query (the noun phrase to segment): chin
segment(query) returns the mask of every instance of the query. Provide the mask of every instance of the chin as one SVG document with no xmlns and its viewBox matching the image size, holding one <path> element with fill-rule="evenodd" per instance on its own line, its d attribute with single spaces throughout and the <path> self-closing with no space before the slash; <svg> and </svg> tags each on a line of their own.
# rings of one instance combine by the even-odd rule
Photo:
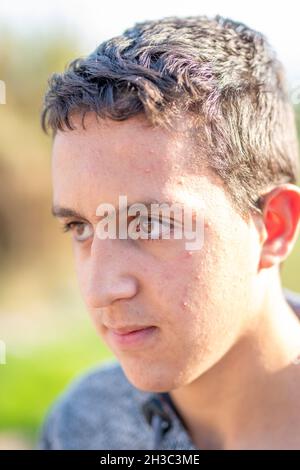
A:
<svg viewBox="0 0 300 470">
<path fill-rule="evenodd" d="M 182 385 L 179 381 L 180 374 L 178 372 L 174 372 L 174 375 L 170 374 L 170 368 L 161 368 L 156 369 L 154 365 L 146 367 L 140 368 L 133 365 L 130 367 L 126 361 L 120 361 L 123 370 L 129 382 L 136 388 L 142 391 L 147 392 L 158 393 L 167 392 Z M 168 374 L 164 371 L 169 369 Z"/>
</svg>

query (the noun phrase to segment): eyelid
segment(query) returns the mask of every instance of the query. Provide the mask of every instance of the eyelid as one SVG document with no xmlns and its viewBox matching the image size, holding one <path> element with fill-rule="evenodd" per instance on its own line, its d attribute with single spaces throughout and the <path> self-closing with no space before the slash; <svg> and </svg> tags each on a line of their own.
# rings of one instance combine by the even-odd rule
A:
<svg viewBox="0 0 300 470">
<path fill-rule="evenodd" d="M 77 227 L 75 226 L 82 225 L 90 226 L 93 225 L 86 221 L 72 220 L 71 221 L 64 223 L 62 228 L 63 230 L 63 232 L 68 232 L 72 230 L 72 226 Z M 75 237 L 74 236 L 75 241 L 79 243 L 83 243 L 89 239 L 91 237 L 87 237 L 86 239 L 81 240 Z"/>
<path fill-rule="evenodd" d="M 86 223 L 87 222 L 76 220 L 71 220 L 67 222 L 64 222 L 62 225 L 62 229 L 63 231 L 67 231 L 70 230 L 72 225 L 77 225 Z"/>
<path fill-rule="evenodd" d="M 156 220 L 163 223 L 163 222 L 174 223 L 172 222 L 177 222 L 176 219 L 170 217 L 170 219 L 166 218 L 164 218 L 163 219 L 162 214 L 153 213 L 155 214 L 150 213 L 149 215 L 145 214 L 141 213 L 143 214 L 140 214 L 136 217 L 139 217 L 147 219 Z"/>
<path fill-rule="evenodd" d="M 172 218 L 168 219 L 162 219 L 161 217 L 157 217 L 156 215 L 148 217 L 145 215 L 144 217 L 142 214 L 141 218 L 148 219 L 152 220 L 157 221 L 162 224 L 167 225 L 174 229 L 176 227 L 182 227 L 182 222 Z"/>
<path fill-rule="evenodd" d="M 145 215 L 141 214 L 137 216 L 138 223 L 145 220 L 147 224 L 147 221 L 152 222 L 152 221 L 157 222 L 161 225 L 161 228 L 164 224 L 166 231 L 166 226 L 168 229 L 172 231 L 179 222 L 173 219 L 163 219 L 160 214 L 159 216 L 150 214 L 150 216 L 145 214 Z M 151 230 L 149 234 L 150 236 L 146 238 L 143 238 L 140 240 L 148 242 L 160 241 L 164 239 L 160 237 L 165 233 L 164 231 L 164 227 L 160 232 L 160 236 L 158 237 L 151 237 Z"/>
<path fill-rule="evenodd" d="M 162 218 L 155 215 L 156 216 L 139 215 L 138 218 L 140 220 L 147 220 L 161 223 L 162 224 L 166 224 L 173 225 L 176 221 L 172 219 L 170 220 L 166 219 L 162 219 Z"/>
</svg>

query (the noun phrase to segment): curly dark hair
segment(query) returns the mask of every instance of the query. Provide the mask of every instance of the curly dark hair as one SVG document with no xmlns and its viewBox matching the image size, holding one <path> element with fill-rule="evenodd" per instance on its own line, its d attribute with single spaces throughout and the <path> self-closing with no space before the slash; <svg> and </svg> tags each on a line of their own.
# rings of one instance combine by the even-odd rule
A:
<svg viewBox="0 0 300 470">
<path fill-rule="evenodd" d="M 222 178 L 237 208 L 243 214 L 249 214 L 249 209 L 259 209 L 260 196 L 265 190 L 285 182 L 296 183 L 299 169 L 298 148 L 294 111 L 290 101 L 283 67 L 264 35 L 244 25 L 218 15 L 212 18 L 201 16 L 180 18 L 172 17 L 138 23 L 120 35 L 102 43 L 87 57 L 74 59 L 63 73 L 54 73 L 49 80 L 49 88 L 45 96 L 41 119 L 42 126 L 45 132 L 51 128 L 54 138 L 57 131 L 73 130 L 72 115 L 79 112 L 84 128 L 84 117 L 87 112 L 93 112 L 101 118 L 121 121 L 140 114 L 144 114 L 151 125 L 171 128 L 174 122 L 187 114 L 190 118 L 196 161 L 203 164 L 203 154 L 209 167 Z"/>
</svg>

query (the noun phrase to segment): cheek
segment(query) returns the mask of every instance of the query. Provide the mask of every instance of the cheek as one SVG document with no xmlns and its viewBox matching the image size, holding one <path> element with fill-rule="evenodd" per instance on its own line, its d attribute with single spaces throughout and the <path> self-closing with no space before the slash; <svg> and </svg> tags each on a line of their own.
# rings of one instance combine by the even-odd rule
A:
<svg viewBox="0 0 300 470">
<path fill-rule="evenodd" d="M 181 258 L 177 268 L 168 271 L 169 282 L 172 283 L 166 302 L 173 341 L 176 346 L 175 350 L 181 351 L 184 357 L 189 356 L 191 361 L 200 362 L 206 358 L 211 357 L 220 350 L 224 350 L 236 331 L 236 327 L 233 315 L 228 314 L 230 309 L 223 308 L 224 297 L 220 291 L 216 293 L 218 286 L 215 282 L 215 277 L 210 269 L 213 264 L 213 256 L 209 253 L 188 254 L 184 253 Z"/>
<path fill-rule="evenodd" d="M 187 251 L 184 249 L 179 253 L 172 263 L 169 263 L 160 279 L 162 299 L 167 310 L 167 316 L 170 322 L 173 322 L 173 328 L 180 333 L 180 330 L 184 330 L 190 338 L 202 338 L 216 327 L 222 322 L 222 309 L 220 308 L 219 301 L 223 296 L 216 292 L 216 288 L 220 287 L 220 283 L 216 278 L 222 278 L 222 267 L 221 262 L 222 258 L 217 251 L 219 249 L 218 244 L 214 244 L 211 235 L 208 242 L 198 251 Z"/>
<path fill-rule="evenodd" d="M 205 254 L 203 250 L 199 251 L 187 251 L 183 249 L 171 263 L 169 262 L 161 274 L 158 280 L 159 290 L 161 293 L 161 297 L 166 305 L 172 305 L 172 314 L 180 317 L 184 320 L 188 314 L 192 314 L 195 302 L 200 297 L 203 299 L 205 297 L 207 277 L 205 274 Z"/>
<path fill-rule="evenodd" d="M 89 289 L 89 269 L 88 258 L 85 259 L 79 251 L 79 250 L 74 249 L 74 265 L 77 279 L 78 285 L 81 295 L 87 306 L 87 301 Z"/>
</svg>

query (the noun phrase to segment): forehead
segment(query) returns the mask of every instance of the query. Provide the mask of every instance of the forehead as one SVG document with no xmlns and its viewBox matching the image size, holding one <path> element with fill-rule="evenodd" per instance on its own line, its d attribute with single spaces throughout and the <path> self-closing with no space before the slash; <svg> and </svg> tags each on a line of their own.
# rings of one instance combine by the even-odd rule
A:
<svg viewBox="0 0 300 470">
<path fill-rule="evenodd" d="M 189 134 L 185 131 L 184 124 L 179 124 L 178 131 L 168 131 L 158 127 L 152 128 L 144 117 L 135 117 L 122 122 L 98 119 L 91 113 L 86 115 L 84 131 L 81 125 L 81 117 L 72 118 L 77 130 L 58 132 L 54 140 L 52 158 L 53 194 L 53 205 L 71 208 L 93 219 L 98 205 L 103 202 L 118 205 L 119 195 L 126 195 L 129 203 L 146 201 L 177 202 L 193 206 L 200 204 L 216 210 L 217 200 L 223 205 L 224 193 L 222 182 L 203 165 L 195 169 L 188 163 L 193 150 Z"/>
<path fill-rule="evenodd" d="M 148 168 L 153 171 L 169 170 L 176 165 L 185 165 L 188 147 L 192 147 L 190 139 L 182 127 L 172 131 L 168 131 L 159 127 L 152 127 L 144 116 L 140 115 L 123 121 L 104 120 L 96 117 L 95 113 L 88 113 L 85 118 L 85 129 L 82 128 L 80 115 L 72 118 L 77 130 L 62 132 L 58 132 L 54 140 L 53 151 L 53 158 L 56 165 L 70 169 L 76 160 L 76 167 L 82 170 L 88 169 L 98 171 L 100 162 L 101 171 L 114 169 L 116 173 L 128 168 L 132 171 Z"/>
<path fill-rule="evenodd" d="M 190 151 L 189 146 L 189 138 L 181 131 L 173 132 L 158 128 L 151 127 L 143 117 L 136 117 L 120 122 L 108 120 L 96 119 L 93 113 L 86 115 L 85 124 L 86 129 L 81 128 L 81 117 L 73 118 L 77 130 L 62 132 L 58 132 L 54 140 L 52 157 L 53 181 L 55 193 L 67 192 L 75 189 L 73 185 L 89 185 L 90 191 L 101 188 L 112 193 L 122 190 L 133 193 L 162 190 L 175 182 L 179 175 L 183 176 L 187 156 Z"/>
</svg>

